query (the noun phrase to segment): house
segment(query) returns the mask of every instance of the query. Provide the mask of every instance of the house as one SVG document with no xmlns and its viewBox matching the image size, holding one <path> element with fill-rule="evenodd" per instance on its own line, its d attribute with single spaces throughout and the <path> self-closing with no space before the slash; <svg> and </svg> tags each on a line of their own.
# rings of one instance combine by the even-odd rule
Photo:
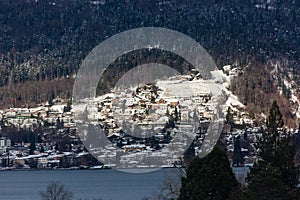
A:
<svg viewBox="0 0 300 200">
<path fill-rule="evenodd" d="M 37 168 L 47 168 L 48 166 L 48 158 L 46 157 L 39 157 L 37 163 Z"/>
<path fill-rule="evenodd" d="M 1 138 L 0 139 L 0 147 L 3 147 L 1 148 L 6 147 L 6 139 L 7 138 L 3 137 Z"/>
<path fill-rule="evenodd" d="M 175 107 L 175 106 L 179 105 L 179 101 L 176 99 L 172 99 L 168 101 L 171 107 Z"/>
<path fill-rule="evenodd" d="M 76 123 L 69 122 L 65 122 L 67 123 L 64 123 L 64 128 L 75 128 L 76 127 Z"/>
<path fill-rule="evenodd" d="M 161 98 L 156 102 L 159 104 L 166 104 L 167 102 L 165 99 Z"/>
<path fill-rule="evenodd" d="M 182 110 L 181 113 L 181 121 L 184 121 L 182 122 L 187 121 L 189 120 L 189 111 L 187 110 Z"/>
<path fill-rule="evenodd" d="M 32 114 L 34 117 L 41 118 L 43 121 L 47 116 L 47 111 L 44 109 L 40 110 L 38 110 L 33 112 Z"/>
<path fill-rule="evenodd" d="M 8 110 L 5 114 L 5 115 L 7 118 L 11 117 L 15 117 L 17 115 L 17 111 L 16 110 L 11 108 L 11 109 Z"/>
<path fill-rule="evenodd" d="M 22 168 L 26 165 L 27 161 L 26 162 L 26 157 L 18 157 L 14 159 L 13 162 L 13 166 L 17 168 Z"/>
<path fill-rule="evenodd" d="M 224 67 L 223 65 L 223 70 L 226 75 L 229 75 L 229 73 L 231 69 L 231 65 L 225 65 Z"/>
</svg>

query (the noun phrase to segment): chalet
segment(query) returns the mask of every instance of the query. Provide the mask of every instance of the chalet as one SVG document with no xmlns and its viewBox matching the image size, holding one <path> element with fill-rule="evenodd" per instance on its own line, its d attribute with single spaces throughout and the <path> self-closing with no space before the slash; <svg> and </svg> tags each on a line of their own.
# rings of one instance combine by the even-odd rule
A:
<svg viewBox="0 0 300 200">
<path fill-rule="evenodd" d="M 184 121 L 182 122 L 187 121 L 189 120 L 189 111 L 187 110 L 181 110 L 181 121 Z"/>
<path fill-rule="evenodd" d="M 112 106 L 112 102 L 110 100 L 109 102 L 107 101 L 102 104 L 107 108 L 111 108 Z"/>
<path fill-rule="evenodd" d="M 57 103 L 56 104 L 60 103 L 64 103 L 65 101 L 65 100 L 59 97 L 56 97 L 53 101 L 53 103 Z"/>
<path fill-rule="evenodd" d="M 203 114 L 203 117 L 209 119 L 213 118 L 212 117 L 212 113 L 207 111 L 206 110 Z"/>
<path fill-rule="evenodd" d="M 125 152 L 130 151 L 136 151 L 145 150 L 146 148 L 145 144 L 135 144 L 133 145 L 124 145 L 122 148 Z"/>
<path fill-rule="evenodd" d="M 167 102 L 165 99 L 161 98 L 156 102 L 159 104 L 166 104 Z"/>
<path fill-rule="evenodd" d="M 32 118 L 33 117 L 31 113 L 27 111 L 26 112 L 22 112 L 15 117 L 23 119 Z"/>
<path fill-rule="evenodd" d="M 54 105 L 49 108 L 49 109 L 50 112 L 54 112 L 62 114 L 64 111 L 64 109 L 65 105 L 61 104 L 57 104 L 59 105 Z"/>
<path fill-rule="evenodd" d="M 241 69 L 237 68 L 233 68 L 229 73 L 230 76 L 238 76 L 238 75 L 243 73 L 243 71 Z"/>
<path fill-rule="evenodd" d="M 75 128 L 76 127 L 76 123 L 68 122 L 66 123 L 64 123 L 64 128 Z"/>
<path fill-rule="evenodd" d="M 9 118 L 10 117 L 15 117 L 17 115 L 17 111 L 16 110 L 11 108 L 11 110 L 10 108 L 7 112 L 6 110 L 5 117 Z"/>
<path fill-rule="evenodd" d="M 62 117 L 62 113 L 53 111 L 49 111 L 51 112 L 48 112 L 48 118 L 55 118 Z"/>
<path fill-rule="evenodd" d="M 37 160 L 37 168 L 47 168 L 48 166 L 48 158 L 46 157 L 39 157 Z"/>
<path fill-rule="evenodd" d="M 64 112 L 63 115 L 65 117 L 73 118 L 72 117 L 72 112 Z"/>
<path fill-rule="evenodd" d="M 32 113 L 32 114 L 34 117 L 39 118 L 43 120 L 47 117 L 47 111 L 44 109 L 40 110 L 37 110 L 33 112 Z"/>
<path fill-rule="evenodd" d="M 141 105 L 141 106 L 146 104 L 146 100 L 142 99 L 139 101 L 139 105 Z"/>
<path fill-rule="evenodd" d="M 108 96 L 106 96 L 102 102 L 105 103 L 111 104 L 111 103 L 113 99 L 112 97 Z"/>
<path fill-rule="evenodd" d="M 174 76 L 169 78 L 169 80 L 173 80 L 171 81 L 175 80 L 188 81 L 193 79 L 193 76 L 189 75 L 177 75 L 179 76 Z"/>
<path fill-rule="evenodd" d="M 22 168 L 26 165 L 27 161 L 26 162 L 26 157 L 16 157 L 13 161 L 13 166 L 17 168 Z"/>
<path fill-rule="evenodd" d="M 223 70 L 226 75 L 229 75 L 229 73 L 231 69 L 231 65 L 225 65 L 224 67 L 223 65 Z"/>
<path fill-rule="evenodd" d="M 173 107 L 177 106 L 178 104 L 179 106 L 179 101 L 176 99 L 172 99 L 168 101 L 170 106 Z"/>
</svg>

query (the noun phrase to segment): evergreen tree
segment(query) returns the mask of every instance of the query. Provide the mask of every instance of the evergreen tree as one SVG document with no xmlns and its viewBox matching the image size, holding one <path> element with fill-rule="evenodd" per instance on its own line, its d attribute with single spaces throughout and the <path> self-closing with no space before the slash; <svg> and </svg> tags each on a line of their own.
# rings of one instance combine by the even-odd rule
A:
<svg viewBox="0 0 300 200">
<path fill-rule="evenodd" d="M 170 115 L 169 109 L 167 106 L 166 115 L 167 116 L 169 117 Z"/>
<path fill-rule="evenodd" d="M 294 164 L 295 148 L 291 143 L 291 137 L 282 128 L 284 124 L 282 119 L 282 115 L 276 102 L 274 101 L 270 110 L 269 116 L 267 120 L 267 128 L 263 132 L 262 138 L 258 142 L 257 147 L 259 150 L 259 157 L 261 158 L 251 169 L 247 177 L 249 185 L 246 190 L 245 195 L 246 199 L 287 199 L 291 200 L 300 198 L 298 196 L 299 193 L 297 188 L 298 180 L 298 174 Z"/>
<path fill-rule="evenodd" d="M 59 151 L 59 146 L 57 142 L 55 145 L 55 151 Z"/>
<path fill-rule="evenodd" d="M 53 100 L 53 99 L 52 95 L 51 95 L 48 100 L 48 104 L 49 106 L 53 106 L 54 105 Z"/>
<path fill-rule="evenodd" d="M 233 125 L 233 112 L 231 108 L 229 107 L 228 107 L 226 115 L 226 123 L 232 125 Z"/>
<path fill-rule="evenodd" d="M 244 160 L 241 150 L 240 140 L 240 136 L 238 136 L 235 138 L 234 145 L 233 160 L 233 166 L 241 166 L 239 165 L 243 164 Z"/>
<path fill-rule="evenodd" d="M 72 101 L 73 100 L 69 99 L 66 106 L 64 106 L 63 111 L 66 112 L 70 112 L 72 108 Z"/>
<path fill-rule="evenodd" d="M 56 125 L 57 131 L 59 129 L 63 129 L 64 128 L 64 124 L 63 120 L 62 120 L 58 117 L 56 121 Z"/>
<path fill-rule="evenodd" d="M 36 149 L 35 141 L 33 140 L 32 140 L 29 147 L 29 154 L 32 155 L 34 154 L 34 152 Z"/>
<path fill-rule="evenodd" d="M 197 114 L 197 110 L 195 109 L 194 108 L 193 114 L 193 118 L 194 122 L 198 122 L 197 123 L 199 122 L 199 118 Z"/>
<path fill-rule="evenodd" d="M 41 153 L 45 152 L 43 145 L 42 147 L 41 145 L 40 150 Z"/>
<path fill-rule="evenodd" d="M 187 177 L 182 179 L 182 186 L 180 192 L 179 200 L 203 200 L 207 199 L 222 200 L 229 199 L 232 195 L 238 191 L 239 186 L 230 166 L 228 159 L 225 153 L 221 148 L 216 146 L 210 154 L 203 158 L 197 158 L 193 160 L 191 164 L 187 170 Z"/>
<path fill-rule="evenodd" d="M 175 106 L 174 113 L 174 120 L 177 121 L 179 120 L 179 115 L 178 111 L 177 106 Z"/>
</svg>

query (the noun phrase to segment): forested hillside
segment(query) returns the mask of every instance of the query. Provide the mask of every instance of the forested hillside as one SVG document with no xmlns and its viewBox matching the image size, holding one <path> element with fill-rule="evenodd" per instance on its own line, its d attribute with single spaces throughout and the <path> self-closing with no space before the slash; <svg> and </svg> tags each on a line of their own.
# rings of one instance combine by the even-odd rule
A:
<svg viewBox="0 0 300 200">
<path fill-rule="evenodd" d="M 249 105 L 254 112 L 259 112 L 270 105 L 273 99 L 278 99 L 286 117 L 295 118 L 295 114 L 289 109 L 290 105 L 288 93 L 289 88 L 285 88 L 285 97 L 279 96 L 278 87 L 284 90 L 281 79 L 287 77 L 295 82 L 294 87 L 300 86 L 299 78 L 300 38 L 300 1 L 284 0 L 252 0 L 248 1 L 238 0 L 221 0 L 207 1 L 201 0 L 173 1 L 151 0 L 102 0 L 98 1 L 78 0 L 18 0 L 14 1 L 0 0 L 0 106 L 3 107 L 32 105 L 46 101 L 51 97 L 59 95 L 65 98 L 70 98 L 74 76 L 82 61 L 92 48 L 105 39 L 115 34 L 132 28 L 152 26 L 169 28 L 186 34 L 198 41 L 211 55 L 220 68 L 226 64 L 232 64 L 242 67 L 245 73 L 235 80 L 232 89 L 242 100 L 244 104 Z M 275 75 L 271 73 L 275 67 L 274 62 L 280 69 Z M 140 59 L 139 63 L 146 62 Z M 121 66 L 116 61 L 115 65 Z M 293 74 L 292 78 L 289 74 Z"/>
</svg>

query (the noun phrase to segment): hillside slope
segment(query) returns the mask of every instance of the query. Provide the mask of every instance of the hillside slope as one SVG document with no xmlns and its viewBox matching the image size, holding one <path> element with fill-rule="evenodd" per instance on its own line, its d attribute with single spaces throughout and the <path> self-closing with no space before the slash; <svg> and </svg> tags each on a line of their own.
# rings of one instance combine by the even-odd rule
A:
<svg viewBox="0 0 300 200">
<path fill-rule="evenodd" d="M 156 0 L 146 1 L 135 0 L 130 1 L 103 0 L 99 1 L 79 0 L 44 0 L 12 1 L 0 0 L 0 106 L 5 107 L 33 105 L 44 102 L 58 95 L 69 99 L 71 95 L 73 78 L 82 61 L 92 48 L 105 39 L 117 33 L 133 28 L 149 26 L 164 27 L 179 31 L 190 36 L 199 42 L 211 54 L 220 69 L 223 65 L 230 64 L 243 68 L 245 73 L 236 79 L 232 86 L 232 91 L 240 97 L 241 101 L 256 113 L 265 112 L 264 108 L 268 108 L 273 99 L 281 100 L 282 109 L 286 117 L 294 120 L 298 117 L 294 111 L 298 109 L 291 99 L 296 97 L 300 87 L 299 76 L 300 34 L 300 9 L 298 1 L 287 1 L 275 0 L 271 1 L 255 0 L 248 1 L 236 0 L 224 1 L 220 0 L 210 1 L 199 1 L 195 0 L 183 1 L 160 1 Z M 144 63 L 150 59 L 143 57 L 149 53 L 143 52 L 140 61 L 133 63 L 129 56 L 128 69 L 139 63 Z M 120 69 L 118 62 L 112 65 L 112 71 Z M 111 73 L 107 73 L 107 80 L 115 80 Z M 289 90 L 294 91 L 292 96 L 287 95 Z M 274 72 L 275 66 L 279 66 L 280 70 Z M 99 87 L 108 88 L 112 85 L 103 86 Z M 180 64 L 174 64 L 175 68 Z M 166 58 L 165 62 L 170 63 Z"/>
</svg>

